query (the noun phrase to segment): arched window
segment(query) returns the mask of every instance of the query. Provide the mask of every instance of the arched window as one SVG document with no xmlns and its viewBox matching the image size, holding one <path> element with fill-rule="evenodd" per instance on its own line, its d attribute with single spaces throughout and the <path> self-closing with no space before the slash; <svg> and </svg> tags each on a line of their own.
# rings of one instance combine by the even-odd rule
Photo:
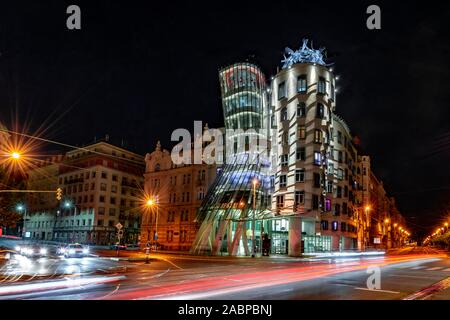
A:
<svg viewBox="0 0 450 320">
<path fill-rule="evenodd" d="M 158 162 L 155 166 L 154 171 L 160 171 L 160 165 Z"/>
</svg>

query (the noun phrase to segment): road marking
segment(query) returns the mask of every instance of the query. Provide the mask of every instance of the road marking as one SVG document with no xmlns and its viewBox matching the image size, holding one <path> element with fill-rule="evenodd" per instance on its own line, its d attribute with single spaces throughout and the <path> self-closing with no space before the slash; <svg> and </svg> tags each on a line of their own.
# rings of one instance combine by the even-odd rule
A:
<svg viewBox="0 0 450 320">
<path fill-rule="evenodd" d="M 426 271 L 433 271 L 443 269 L 443 267 L 434 267 L 426 269 Z"/>
<path fill-rule="evenodd" d="M 401 292 L 391 291 L 389 290 L 375 289 L 364 288 L 358 287 L 353 288 L 356 290 L 360 290 L 376 292 L 391 293 L 395 294 L 399 294 Z"/>
<path fill-rule="evenodd" d="M 436 283 L 430 286 L 412 294 L 402 299 L 405 300 L 424 300 L 436 293 L 444 290 L 450 287 L 450 277 L 447 278 Z"/>
</svg>

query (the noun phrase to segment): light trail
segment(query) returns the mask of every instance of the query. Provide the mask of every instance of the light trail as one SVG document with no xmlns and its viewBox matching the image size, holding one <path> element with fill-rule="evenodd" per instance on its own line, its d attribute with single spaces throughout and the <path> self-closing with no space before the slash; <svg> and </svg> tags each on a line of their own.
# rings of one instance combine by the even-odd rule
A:
<svg viewBox="0 0 450 320">
<path fill-rule="evenodd" d="M 119 300 L 126 299 L 188 299 L 207 298 L 212 296 L 232 293 L 261 288 L 310 280 L 337 274 L 356 271 L 360 271 L 366 269 L 370 266 L 379 266 L 379 267 L 406 262 L 421 260 L 429 261 L 446 257 L 443 255 L 436 255 L 432 257 L 428 255 L 410 255 L 406 257 L 392 257 L 367 261 L 362 261 L 358 262 L 350 261 L 339 264 L 320 264 L 308 266 L 292 267 L 288 267 L 284 269 L 272 269 L 267 271 L 257 272 L 243 273 L 221 277 L 213 277 L 198 279 L 176 284 L 168 284 L 164 286 L 141 289 L 136 288 L 125 290 L 111 298 Z"/>
</svg>

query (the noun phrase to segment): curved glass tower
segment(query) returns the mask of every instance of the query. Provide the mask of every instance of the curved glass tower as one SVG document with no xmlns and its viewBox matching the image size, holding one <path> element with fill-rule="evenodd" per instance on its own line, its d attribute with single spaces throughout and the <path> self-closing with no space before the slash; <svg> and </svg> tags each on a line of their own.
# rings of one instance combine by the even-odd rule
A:
<svg viewBox="0 0 450 320">
<path fill-rule="evenodd" d="M 197 221 L 202 224 L 191 249 L 191 253 L 198 254 L 211 254 L 248 255 L 261 251 L 262 238 L 264 231 L 263 219 L 269 205 L 269 195 L 271 186 L 270 171 L 271 170 L 268 151 L 269 121 L 266 92 L 266 83 L 265 76 L 256 65 L 249 63 L 237 63 L 222 69 L 219 74 L 226 131 L 226 149 L 225 162 L 198 212 Z"/>
</svg>

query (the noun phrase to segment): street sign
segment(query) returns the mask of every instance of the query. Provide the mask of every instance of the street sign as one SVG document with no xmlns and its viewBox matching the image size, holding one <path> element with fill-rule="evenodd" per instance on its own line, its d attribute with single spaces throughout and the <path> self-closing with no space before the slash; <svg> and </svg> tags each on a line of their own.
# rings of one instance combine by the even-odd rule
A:
<svg viewBox="0 0 450 320">
<path fill-rule="evenodd" d="M 120 230 L 121 228 L 122 230 L 123 226 L 120 222 L 116 224 L 115 227 Z"/>
</svg>

